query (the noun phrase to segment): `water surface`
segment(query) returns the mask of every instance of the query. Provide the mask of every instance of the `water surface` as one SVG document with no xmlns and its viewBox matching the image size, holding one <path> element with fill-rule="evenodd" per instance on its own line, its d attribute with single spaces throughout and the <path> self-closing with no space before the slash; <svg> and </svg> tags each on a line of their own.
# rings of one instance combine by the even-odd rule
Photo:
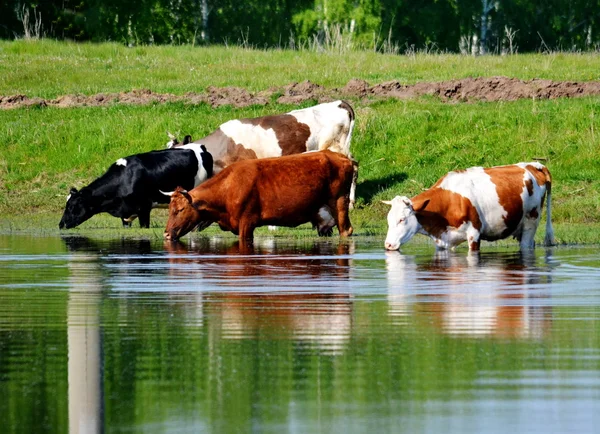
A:
<svg viewBox="0 0 600 434">
<path fill-rule="evenodd" d="M 105 432 L 436 432 L 477 433 L 595 431 L 600 412 L 600 254 L 596 248 L 556 248 L 523 255 L 512 249 L 489 249 L 474 257 L 462 251 L 437 255 L 430 247 L 412 247 L 402 253 L 383 251 L 381 243 L 359 238 L 340 242 L 336 237 L 319 242 L 259 238 L 254 249 L 241 249 L 231 239 L 199 238 L 185 244 L 165 244 L 160 240 L 95 240 L 82 237 L 54 237 L 0 236 L 0 424 L 3 432 Z"/>
</svg>

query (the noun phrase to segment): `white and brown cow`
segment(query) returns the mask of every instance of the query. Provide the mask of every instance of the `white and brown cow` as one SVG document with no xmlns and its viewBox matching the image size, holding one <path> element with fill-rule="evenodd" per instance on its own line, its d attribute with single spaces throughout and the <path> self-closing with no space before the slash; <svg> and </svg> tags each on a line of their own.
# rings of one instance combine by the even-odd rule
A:
<svg viewBox="0 0 600 434">
<path fill-rule="evenodd" d="M 204 144 L 214 159 L 214 172 L 217 173 L 236 161 L 250 159 L 277 157 L 313 151 L 328 150 L 340 153 L 350 158 L 350 143 L 355 121 L 354 109 L 342 99 L 333 102 L 325 103 L 303 109 L 295 110 L 282 114 L 251 118 L 230 120 L 220 125 L 218 129 L 209 135 L 193 142 Z M 169 134 L 168 148 L 184 145 L 192 141 L 191 136 L 186 136 L 181 144 L 173 135 Z M 353 182 L 350 194 L 351 207 L 355 200 L 355 191 L 358 165 L 355 165 Z"/>
<path fill-rule="evenodd" d="M 430 189 L 412 198 L 396 196 L 393 200 L 383 202 L 392 206 L 388 214 L 388 231 L 385 243 L 386 250 L 397 250 L 418 232 L 430 236 L 440 249 L 452 249 L 460 243 L 467 241 L 471 252 L 479 250 L 481 240 L 493 241 L 513 236 L 520 241 L 521 250 L 534 248 L 534 236 L 540 220 L 544 200 L 547 193 L 547 209 L 545 245 L 551 245 L 554 241 L 551 219 L 551 174 L 545 166 L 535 162 L 488 168 L 475 167 L 460 171 L 450 172 L 437 181 Z"/>
</svg>

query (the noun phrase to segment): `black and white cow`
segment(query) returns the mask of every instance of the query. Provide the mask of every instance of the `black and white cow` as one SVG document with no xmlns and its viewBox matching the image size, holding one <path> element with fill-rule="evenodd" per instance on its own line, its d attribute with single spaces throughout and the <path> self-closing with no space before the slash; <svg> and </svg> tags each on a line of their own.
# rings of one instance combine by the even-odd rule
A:
<svg viewBox="0 0 600 434">
<path fill-rule="evenodd" d="M 171 199 L 160 192 L 174 190 L 179 186 L 190 190 L 213 175 L 213 157 L 202 144 L 188 144 L 176 149 L 153 151 L 118 159 L 104 174 L 85 187 L 78 191 L 73 187 L 68 197 L 64 213 L 59 224 L 59 229 L 76 227 L 98 213 L 105 212 L 122 219 L 124 226 L 130 226 L 133 219 L 139 217 L 141 227 L 149 227 L 151 209 L 156 206 L 167 205 Z"/>
</svg>

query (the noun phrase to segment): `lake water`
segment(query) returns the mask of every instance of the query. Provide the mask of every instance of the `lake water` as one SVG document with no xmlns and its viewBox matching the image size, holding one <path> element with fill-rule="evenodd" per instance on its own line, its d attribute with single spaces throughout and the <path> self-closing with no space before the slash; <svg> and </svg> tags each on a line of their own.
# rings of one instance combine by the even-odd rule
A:
<svg viewBox="0 0 600 434">
<path fill-rule="evenodd" d="M 600 412 L 600 253 L 597 248 L 540 248 L 525 257 L 512 249 L 484 248 L 480 256 L 470 256 L 464 251 L 437 255 L 431 247 L 416 246 L 401 253 L 383 251 L 382 240 L 356 239 L 340 242 L 337 237 L 317 242 L 257 239 L 255 250 L 241 251 L 230 238 L 198 238 L 184 245 L 163 244 L 162 240 L 93 240 L 81 237 L 0 236 L 0 429 L 2 433 L 79 432 L 298 432 L 398 432 L 509 433 L 599 432 Z"/>
</svg>

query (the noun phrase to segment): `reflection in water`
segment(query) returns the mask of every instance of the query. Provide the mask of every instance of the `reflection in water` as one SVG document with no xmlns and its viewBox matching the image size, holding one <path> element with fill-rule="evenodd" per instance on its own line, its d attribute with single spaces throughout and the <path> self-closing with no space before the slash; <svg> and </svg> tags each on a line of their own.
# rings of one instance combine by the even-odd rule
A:
<svg viewBox="0 0 600 434">
<path fill-rule="evenodd" d="M 218 239 L 205 239 L 204 242 L 194 244 L 189 247 L 179 243 L 165 243 L 165 249 L 170 252 L 169 259 L 171 277 L 189 278 L 190 273 L 195 273 L 196 277 L 213 282 L 228 289 L 203 292 L 203 300 L 207 307 L 204 313 L 212 318 L 210 326 L 226 339 L 256 339 L 259 335 L 277 339 L 284 338 L 310 343 L 321 349 L 334 352 L 342 350 L 351 333 L 352 301 L 347 282 L 349 278 L 350 263 L 349 256 L 353 248 L 352 242 L 328 243 L 319 242 L 300 247 L 278 244 L 271 241 L 257 243 L 252 247 L 224 243 Z M 305 290 L 307 278 L 310 282 L 310 291 Z"/>
<path fill-rule="evenodd" d="M 83 253 L 71 255 L 68 265 L 70 273 L 69 278 L 70 290 L 67 313 L 68 343 L 68 379 L 69 433 L 99 433 L 103 431 L 103 403 L 101 343 L 99 310 L 100 308 L 102 287 L 99 266 L 96 255 Z"/>
<path fill-rule="evenodd" d="M 537 285 L 551 283 L 551 274 L 535 266 L 535 255 L 520 253 L 492 253 L 468 255 L 440 250 L 430 261 L 417 264 L 414 256 L 404 255 L 398 252 L 386 252 L 386 265 L 388 284 L 389 315 L 409 321 L 406 317 L 412 314 L 428 316 L 433 324 L 444 332 L 449 334 L 477 336 L 492 335 L 498 337 L 540 337 L 550 328 L 552 311 L 550 306 L 538 306 L 535 302 Z"/>
<path fill-rule="evenodd" d="M 253 250 L 241 250 L 234 244 L 204 237 L 185 245 L 163 245 L 163 239 L 91 241 L 84 238 L 46 241 L 13 236 L 9 242 L 20 247 L 0 256 L 0 420 L 1 432 L 219 432 L 242 431 L 273 432 L 494 432 L 508 429 L 518 432 L 594 432 L 600 410 L 598 375 L 600 371 L 600 256 L 597 249 L 556 249 L 551 258 L 528 258 L 509 253 L 488 253 L 472 257 L 459 254 L 432 257 L 431 250 L 421 249 L 413 256 L 383 251 L 378 243 L 339 244 L 326 240 L 282 244 L 281 240 L 258 242 Z"/>
</svg>

